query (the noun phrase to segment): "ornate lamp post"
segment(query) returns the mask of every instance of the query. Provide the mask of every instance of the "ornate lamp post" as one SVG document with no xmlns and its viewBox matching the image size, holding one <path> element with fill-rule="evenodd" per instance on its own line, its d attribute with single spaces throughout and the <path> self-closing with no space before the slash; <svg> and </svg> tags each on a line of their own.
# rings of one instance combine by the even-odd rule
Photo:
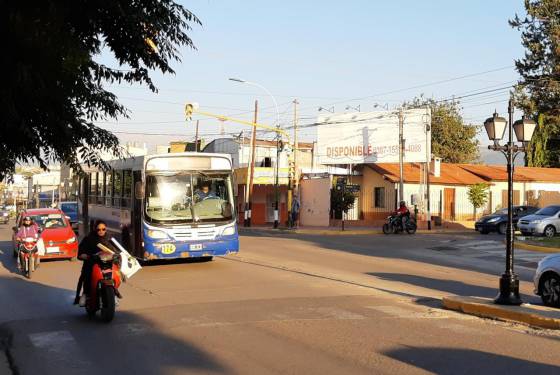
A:
<svg viewBox="0 0 560 375">
<path fill-rule="evenodd" d="M 513 202 L 513 166 L 515 158 L 518 154 L 525 151 L 527 143 L 530 141 L 536 126 L 535 122 L 531 120 L 523 118 L 513 123 L 513 113 L 514 109 L 513 100 L 509 99 L 508 107 L 509 121 L 495 113 L 493 117 L 489 118 L 483 123 L 490 140 L 495 143 L 487 148 L 502 152 L 506 158 L 507 162 L 508 184 L 508 218 L 506 234 L 506 268 L 500 279 L 499 286 L 500 284 L 499 294 L 494 300 L 495 304 L 512 305 L 520 305 L 522 301 L 519 294 L 519 280 L 514 271 L 514 243 L 513 212 L 512 208 Z M 506 125 L 508 125 L 509 141 L 504 145 L 500 145 L 500 141 L 504 135 Z M 514 129 L 518 141 L 522 144 L 520 147 L 513 142 L 513 133 Z"/>
</svg>

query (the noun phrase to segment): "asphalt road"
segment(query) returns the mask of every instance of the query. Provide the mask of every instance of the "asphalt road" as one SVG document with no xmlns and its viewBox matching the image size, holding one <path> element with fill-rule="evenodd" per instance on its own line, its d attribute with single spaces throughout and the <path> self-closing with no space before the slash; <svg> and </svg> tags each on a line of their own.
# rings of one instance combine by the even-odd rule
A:
<svg viewBox="0 0 560 375">
<path fill-rule="evenodd" d="M 170 374 L 215 373 L 261 374 L 274 373 L 307 374 L 423 374 L 427 373 L 450 374 L 556 374 L 560 373 L 560 336 L 551 332 L 466 316 L 440 309 L 437 298 L 449 294 L 493 296 L 504 265 L 500 237 L 428 235 L 402 236 L 359 236 L 337 237 L 272 235 L 259 233 L 242 236 L 240 254 L 209 262 L 179 262 L 146 266 L 120 289 L 124 295 L 114 321 L 109 324 L 87 320 L 84 310 L 71 305 L 80 264 L 67 261 L 43 262 L 31 281 L 17 274 L 11 254 L 8 225 L 0 228 L 0 333 L 11 337 L 9 352 L 18 374 L 95 374 L 105 372 L 116 374 Z M 520 252 L 518 266 L 525 300 L 535 302 L 530 281 L 537 257 Z"/>
</svg>

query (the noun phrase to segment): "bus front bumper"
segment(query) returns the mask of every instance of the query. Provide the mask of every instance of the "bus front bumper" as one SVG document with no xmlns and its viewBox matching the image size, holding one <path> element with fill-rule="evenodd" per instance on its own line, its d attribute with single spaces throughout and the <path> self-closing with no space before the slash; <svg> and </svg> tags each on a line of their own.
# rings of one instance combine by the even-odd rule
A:
<svg viewBox="0 0 560 375">
<path fill-rule="evenodd" d="M 236 237 L 229 239 L 223 239 L 205 242 L 193 242 L 147 241 L 144 244 L 144 260 L 165 259 L 190 258 L 217 256 L 224 256 L 233 253 L 239 252 L 239 239 Z"/>
</svg>

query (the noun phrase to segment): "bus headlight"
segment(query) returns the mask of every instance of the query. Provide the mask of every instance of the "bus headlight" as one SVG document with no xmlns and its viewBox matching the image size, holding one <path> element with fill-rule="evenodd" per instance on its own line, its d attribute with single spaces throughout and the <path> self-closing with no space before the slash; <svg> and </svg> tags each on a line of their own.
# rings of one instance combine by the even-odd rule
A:
<svg viewBox="0 0 560 375">
<path fill-rule="evenodd" d="M 148 236 L 154 239 L 167 239 L 168 237 L 168 236 L 165 232 L 158 230 L 148 230 L 147 233 Z"/>
<path fill-rule="evenodd" d="M 229 226 L 224 229 L 222 233 L 223 236 L 234 235 L 235 233 L 235 226 Z"/>
<path fill-rule="evenodd" d="M 76 237 L 72 237 L 66 241 L 67 244 L 71 244 L 76 242 Z"/>
</svg>

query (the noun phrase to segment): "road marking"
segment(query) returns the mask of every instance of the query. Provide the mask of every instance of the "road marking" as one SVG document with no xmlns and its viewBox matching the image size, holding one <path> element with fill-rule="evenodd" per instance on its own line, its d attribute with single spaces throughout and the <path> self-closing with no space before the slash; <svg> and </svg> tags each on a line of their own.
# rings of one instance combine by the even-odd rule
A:
<svg viewBox="0 0 560 375">
<path fill-rule="evenodd" d="M 415 311 L 408 309 L 403 308 L 398 306 L 390 305 L 385 306 L 381 305 L 382 306 L 365 306 L 366 308 L 374 310 L 397 318 L 408 319 L 416 319 L 420 318 L 431 319 L 443 319 L 449 317 L 440 313 L 436 314 L 432 311 Z"/>
<path fill-rule="evenodd" d="M 468 247 L 479 248 L 483 246 L 487 246 L 492 245 L 492 247 L 494 247 L 500 245 L 500 242 L 491 240 L 492 241 L 470 241 L 463 243 L 461 243 L 453 244 L 453 246 L 461 248 Z"/>
<path fill-rule="evenodd" d="M 74 338 L 70 332 L 62 329 L 61 331 L 57 331 L 34 333 L 28 335 L 31 342 L 34 347 L 41 350 L 49 361 L 50 364 L 55 364 L 52 362 L 63 362 L 63 366 L 68 366 L 74 369 L 84 369 L 89 367 L 93 364 L 84 358 L 84 356 L 80 351 L 78 346 Z"/>
</svg>

